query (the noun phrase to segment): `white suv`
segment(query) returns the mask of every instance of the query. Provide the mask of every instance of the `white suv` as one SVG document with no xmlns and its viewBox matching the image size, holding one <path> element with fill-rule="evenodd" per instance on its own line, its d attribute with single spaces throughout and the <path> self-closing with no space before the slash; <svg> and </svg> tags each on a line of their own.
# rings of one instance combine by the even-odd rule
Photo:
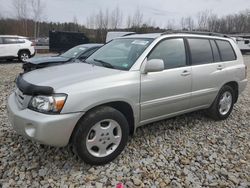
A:
<svg viewBox="0 0 250 188">
<path fill-rule="evenodd" d="M 17 58 L 21 61 L 24 61 L 31 57 L 35 55 L 35 51 L 34 44 L 25 37 L 9 35 L 0 35 L 0 59 L 13 59 Z"/>
</svg>

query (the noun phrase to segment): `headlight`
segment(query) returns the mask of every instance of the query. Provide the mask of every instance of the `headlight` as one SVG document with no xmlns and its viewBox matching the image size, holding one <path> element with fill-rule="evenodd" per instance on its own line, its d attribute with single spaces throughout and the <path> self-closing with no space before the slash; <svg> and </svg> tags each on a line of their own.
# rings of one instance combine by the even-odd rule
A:
<svg viewBox="0 0 250 188">
<path fill-rule="evenodd" d="M 44 113 L 60 113 L 66 101 L 67 97 L 67 95 L 65 94 L 56 94 L 52 96 L 34 96 L 31 100 L 28 107 L 33 110 L 36 111 Z"/>
</svg>

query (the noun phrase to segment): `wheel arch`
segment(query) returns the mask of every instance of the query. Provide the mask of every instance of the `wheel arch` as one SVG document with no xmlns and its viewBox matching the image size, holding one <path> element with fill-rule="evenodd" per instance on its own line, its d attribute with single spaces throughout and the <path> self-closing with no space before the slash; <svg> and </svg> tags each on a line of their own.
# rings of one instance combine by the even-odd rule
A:
<svg viewBox="0 0 250 188">
<path fill-rule="evenodd" d="M 224 88 L 222 87 L 226 85 L 229 86 L 234 90 L 235 94 L 235 98 L 234 102 L 235 104 L 238 100 L 239 90 L 239 86 L 237 82 L 235 81 L 231 81 L 226 83 L 221 87 Z"/>
<path fill-rule="evenodd" d="M 27 48 L 22 48 L 24 49 L 19 49 L 18 54 L 17 53 L 18 57 L 21 52 L 25 51 L 29 53 L 31 56 L 31 53 L 29 49 Z"/>
<path fill-rule="evenodd" d="M 77 128 L 78 122 L 82 120 L 81 119 L 85 117 L 89 112 L 94 110 L 99 107 L 104 106 L 108 106 L 113 108 L 121 112 L 127 120 L 129 125 L 129 129 L 130 135 L 133 135 L 135 131 L 135 116 L 134 111 L 132 107 L 128 102 L 122 101 L 111 101 L 113 102 L 108 102 L 96 105 L 97 106 L 93 106 L 87 109 L 80 119 L 77 122 L 71 134 L 69 141 L 70 144 L 72 140 L 72 138 Z"/>
</svg>

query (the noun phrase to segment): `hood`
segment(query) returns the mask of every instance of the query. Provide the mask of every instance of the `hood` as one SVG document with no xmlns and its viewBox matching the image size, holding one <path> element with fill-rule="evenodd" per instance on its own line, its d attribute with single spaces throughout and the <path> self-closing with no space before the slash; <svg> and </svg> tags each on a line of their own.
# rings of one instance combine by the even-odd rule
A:
<svg viewBox="0 0 250 188">
<path fill-rule="evenodd" d="M 70 58 L 59 56 L 53 56 L 49 57 L 37 57 L 29 59 L 28 59 L 26 63 L 34 64 L 35 65 L 42 64 L 51 63 L 55 63 L 66 62 L 70 60 Z"/>
<path fill-rule="evenodd" d="M 77 83 L 90 81 L 95 79 L 102 78 L 109 76 L 112 76 L 116 74 L 119 74 L 124 71 L 119 70 L 111 69 L 94 65 L 92 65 L 84 63 L 70 63 L 72 64 L 67 64 L 58 66 L 54 66 L 42 69 L 39 69 L 23 74 L 23 79 L 28 82 L 35 85 L 42 86 L 48 86 L 53 87 L 55 91 L 56 90 Z"/>
</svg>

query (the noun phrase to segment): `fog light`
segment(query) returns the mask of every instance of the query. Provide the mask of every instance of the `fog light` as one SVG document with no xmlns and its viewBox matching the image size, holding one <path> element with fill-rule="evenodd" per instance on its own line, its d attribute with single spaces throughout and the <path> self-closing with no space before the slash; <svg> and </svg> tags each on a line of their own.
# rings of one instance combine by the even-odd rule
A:
<svg viewBox="0 0 250 188">
<path fill-rule="evenodd" d="M 33 138 L 34 136 L 35 138 L 35 134 L 36 130 L 30 122 L 29 124 L 27 124 L 25 128 L 25 132 L 28 136 Z"/>
</svg>

